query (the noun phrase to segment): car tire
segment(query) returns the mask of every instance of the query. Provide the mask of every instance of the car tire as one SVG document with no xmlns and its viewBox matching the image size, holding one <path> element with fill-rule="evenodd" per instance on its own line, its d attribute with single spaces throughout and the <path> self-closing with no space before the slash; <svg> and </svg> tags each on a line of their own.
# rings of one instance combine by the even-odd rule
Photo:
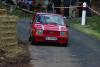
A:
<svg viewBox="0 0 100 67">
<path fill-rule="evenodd" d="M 65 46 L 63 47 L 68 47 L 68 43 L 66 43 L 61 45 Z"/>
<path fill-rule="evenodd" d="M 35 44 L 34 37 L 30 36 L 29 39 L 30 42 L 33 46 Z"/>
</svg>

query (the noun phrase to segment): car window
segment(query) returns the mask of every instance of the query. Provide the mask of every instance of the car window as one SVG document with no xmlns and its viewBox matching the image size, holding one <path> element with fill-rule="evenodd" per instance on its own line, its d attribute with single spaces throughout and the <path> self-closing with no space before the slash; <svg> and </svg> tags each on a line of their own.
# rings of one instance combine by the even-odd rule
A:
<svg viewBox="0 0 100 67">
<path fill-rule="evenodd" d="M 44 17 L 40 15 L 36 16 L 36 22 L 40 22 L 41 23 L 45 22 Z"/>
<path fill-rule="evenodd" d="M 33 24 L 36 20 L 36 14 L 34 14 L 32 18 L 32 22 Z"/>
<path fill-rule="evenodd" d="M 61 16 L 51 15 L 43 15 L 45 20 L 44 24 L 51 24 L 51 23 L 55 24 L 64 25 L 64 22 L 62 17 Z"/>
<path fill-rule="evenodd" d="M 64 25 L 64 20 L 62 16 L 52 15 L 40 15 L 36 16 L 36 22 L 39 22 L 43 24 L 53 24 Z"/>
<path fill-rule="evenodd" d="M 39 22 L 41 21 L 41 17 L 39 16 L 37 16 L 36 21 Z"/>
</svg>

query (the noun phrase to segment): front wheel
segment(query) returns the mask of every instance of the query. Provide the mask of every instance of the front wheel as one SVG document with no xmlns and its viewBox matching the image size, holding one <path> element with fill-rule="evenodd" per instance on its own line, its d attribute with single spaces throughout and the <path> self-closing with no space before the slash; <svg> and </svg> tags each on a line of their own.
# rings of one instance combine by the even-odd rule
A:
<svg viewBox="0 0 100 67">
<path fill-rule="evenodd" d="M 30 36 L 29 39 L 30 42 L 33 46 L 35 44 L 34 37 Z"/>
<path fill-rule="evenodd" d="M 65 48 L 66 47 L 68 46 L 68 43 L 62 44 Z"/>
</svg>

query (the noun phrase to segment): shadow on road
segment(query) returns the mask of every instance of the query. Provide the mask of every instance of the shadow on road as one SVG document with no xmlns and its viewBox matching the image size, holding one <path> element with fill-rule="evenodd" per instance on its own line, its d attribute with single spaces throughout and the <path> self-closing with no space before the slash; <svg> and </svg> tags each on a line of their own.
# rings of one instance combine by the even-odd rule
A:
<svg viewBox="0 0 100 67">
<path fill-rule="evenodd" d="M 44 46 L 57 47 L 69 47 L 69 45 L 64 46 L 66 45 L 62 45 L 57 43 L 49 42 L 40 42 L 38 43 L 32 44 L 30 45 L 39 46 Z"/>
</svg>

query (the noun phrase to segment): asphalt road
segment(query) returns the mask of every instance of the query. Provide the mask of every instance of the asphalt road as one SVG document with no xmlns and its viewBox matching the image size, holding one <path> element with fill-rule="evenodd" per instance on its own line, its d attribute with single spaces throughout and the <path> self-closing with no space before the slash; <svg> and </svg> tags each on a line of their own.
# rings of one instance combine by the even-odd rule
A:
<svg viewBox="0 0 100 67">
<path fill-rule="evenodd" d="M 33 59 L 29 62 L 32 64 L 34 64 L 34 67 L 100 67 L 100 40 L 98 40 L 95 38 L 80 32 L 78 30 L 71 28 L 69 30 L 70 35 L 69 38 L 70 36 L 69 46 L 67 47 L 61 47 L 53 46 L 55 44 L 51 44 L 52 46 L 47 46 L 47 44 L 43 46 L 41 46 L 41 44 L 37 46 L 35 45 L 29 45 L 29 47 L 28 48 L 31 56 L 29 56 Z M 22 19 L 18 21 L 17 26 L 18 36 L 20 40 L 26 43 L 28 43 L 29 31 L 28 31 L 30 19 Z"/>
</svg>

